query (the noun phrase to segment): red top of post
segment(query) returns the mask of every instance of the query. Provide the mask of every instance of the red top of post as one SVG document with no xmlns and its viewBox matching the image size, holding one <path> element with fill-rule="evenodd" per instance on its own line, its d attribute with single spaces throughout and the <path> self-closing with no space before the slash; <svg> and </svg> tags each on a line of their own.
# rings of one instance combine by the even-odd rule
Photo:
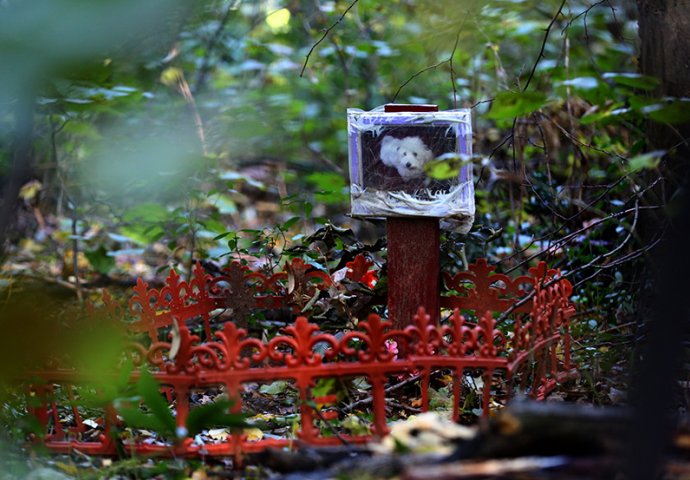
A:
<svg viewBox="0 0 690 480">
<path fill-rule="evenodd" d="M 435 112 L 439 111 L 438 106 L 431 104 L 387 104 L 383 107 L 385 112 Z"/>
</svg>

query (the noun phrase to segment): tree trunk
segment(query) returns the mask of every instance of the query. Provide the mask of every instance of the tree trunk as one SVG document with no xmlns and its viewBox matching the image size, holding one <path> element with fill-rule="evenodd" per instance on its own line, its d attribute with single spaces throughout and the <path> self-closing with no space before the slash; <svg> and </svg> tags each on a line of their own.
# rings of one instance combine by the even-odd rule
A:
<svg viewBox="0 0 690 480">
<path fill-rule="evenodd" d="M 640 69 L 642 74 L 653 76 L 659 79 L 660 83 L 655 93 L 656 96 L 690 97 L 690 0 L 638 0 L 640 47 Z M 656 123 L 649 126 L 650 139 L 654 142 L 654 147 L 665 148 L 676 145 L 690 134 L 690 124 L 685 124 L 675 130 Z M 684 177 L 682 167 L 680 172 L 671 172 L 680 174 L 669 180 L 680 183 Z M 688 145 L 683 149 L 688 153 Z"/>
<path fill-rule="evenodd" d="M 27 95 L 16 100 L 15 107 L 15 136 L 12 154 L 12 161 L 5 185 L 0 186 L 1 197 L 0 210 L 0 262 L 4 261 L 5 251 L 5 243 L 10 229 L 15 218 L 19 193 L 22 186 L 29 178 L 31 170 L 31 161 L 33 153 L 33 138 L 34 124 L 33 120 L 34 110 L 34 97 Z"/>
<path fill-rule="evenodd" d="M 656 76 L 662 81 L 656 94 L 682 97 L 690 95 L 690 52 L 687 48 L 690 43 L 690 0 L 638 0 L 640 47 L 640 67 L 643 74 Z"/>
<path fill-rule="evenodd" d="M 648 215 L 641 217 L 640 240 L 646 244 L 663 230 L 665 238 L 653 257 L 648 259 L 643 277 L 654 277 L 654 288 L 651 297 L 642 291 L 637 313 L 640 324 L 648 327 L 635 367 L 632 396 L 636 417 L 632 424 L 628 461 L 628 478 L 632 480 L 658 478 L 663 452 L 670 439 L 672 425 L 669 421 L 674 411 L 675 382 L 681 370 L 683 355 L 683 340 L 687 338 L 689 319 L 686 297 L 690 286 L 687 277 L 690 267 L 688 248 L 690 244 L 690 196 L 683 193 L 690 182 L 690 145 L 687 140 L 690 136 L 690 124 L 672 126 L 650 122 L 647 127 L 649 142 L 648 150 L 661 149 L 670 151 L 660 168 L 665 184 L 657 193 L 659 204 L 673 203 L 669 217 L 660 211 L 659 216 Z M 641 73 L 655 77 L 661 80 L 654 96 L 690 97 L 690 0 L 637 0 L 639 14 L 640 60 Z"/>
</svg>

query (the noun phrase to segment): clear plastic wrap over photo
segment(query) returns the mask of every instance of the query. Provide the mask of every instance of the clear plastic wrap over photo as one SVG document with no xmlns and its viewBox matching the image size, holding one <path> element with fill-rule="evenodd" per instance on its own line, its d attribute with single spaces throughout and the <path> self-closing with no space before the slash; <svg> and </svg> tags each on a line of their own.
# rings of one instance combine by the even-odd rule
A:
<svg viewBox="0 0 690 480">
<path fill-rule="evenodd" d="M 348 109 L 349 159 L 351 185 L 352 212 L 353 217 L 435 217 L 443 219 L 442 227 L 454 229 L 466 233 L 472 225 L 475 210 L 471 160 L 472 136 L 470 111 L 466 109 L 436 112 L 386 112 L 381 107 L 368 112 L 357 109 Z"/>
</svg>

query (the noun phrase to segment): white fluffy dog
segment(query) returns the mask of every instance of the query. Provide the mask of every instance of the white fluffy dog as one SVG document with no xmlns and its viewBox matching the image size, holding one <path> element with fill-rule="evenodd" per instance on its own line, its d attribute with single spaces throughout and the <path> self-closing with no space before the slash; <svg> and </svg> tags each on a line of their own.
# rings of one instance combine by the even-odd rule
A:
<svg viewBox="0 0 690 480">
<path fill-rule="evenodd" d="M 400 176 L 406 180 L 422 177 L 424 173 L 423 165 L 431 160 L 434 156 L 432 152 L 424 143 L 420 137 L 407 137 L 400 139 L 395 138 L 391 136 L 385 136 L 382 140 L 380 154 L 381 161 L 386 165 L 395 168 Z"/>
</svg>

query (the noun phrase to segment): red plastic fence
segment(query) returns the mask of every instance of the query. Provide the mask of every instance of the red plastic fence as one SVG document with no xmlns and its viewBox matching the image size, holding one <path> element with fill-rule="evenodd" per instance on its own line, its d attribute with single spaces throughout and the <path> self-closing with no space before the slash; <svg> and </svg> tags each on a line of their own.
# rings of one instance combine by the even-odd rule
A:
<svg viewBox="0 0 690 480">
<path fill-rule="evenodd" d="M 351 330 L 337 334 L 323 333 L 317 323 L 302 315 L 271 340 L 249 337 L 246 330 L 229 321 L 214 327 L 211 313 L 230 308 L 234 319 L 242 319 L 258 308 L 290 307 L 297 314 L 305 309 L 305 299 L 313 298 L 322 289 L 341 288 L 327 273 L 311 269 L 297 258 L 281 272 L 268 277 L 234 263 L 219 276 L 213 277 L 197 266 L 190 282 L 185 282 L 172 270 L 163 289 L 154 289 L 140 279 L 129 304 L 129 312 L 136 320 L 128 326 L 135 332 L 147 332 L 149 337 L 132 344 L 138 368 L 149 368 L 173 403 L 178 426 L 183 428 L 190 410 L 190 393 L 196 389 L 221 387 L 233 397 L 235 411 L 242 411 L 242 387 L 250 383 L 290 380 L 299 393 L 299 426 L 295 438 L 312 445 L 335 445 L 344 442 L 364 442 L 387 434 L 386 402 L 391 396 L 386 390 L 389 379 L 414 374 L 419 376 L 423 411 L 429 410 L 429 384 L 433 371 L 444 370 L 452 375 L 453 416 L 459 418 L 463 378 L 467 372 L 483 372 L 482 409 L 487 414 L 493 389 L 498 390 L 499 380 L 509 395 L 518 385 L 535 397 L 543 398 L 562 380 L 571 375 L 569 321 L 575 310 L 569 299 L 572 285 L 555 270 L 548 270 L 544 263 L 515 279 L 496 273 L 483 259 L 470 266 L 468 271 L 444 278 L 448 290 L 441 298 L 441 306 L 449 315 L 440 325 L 433 322 L 421 306 L 411 325 L 403 329 L 391 329 L 391 322 L 371 313 Z M 80 383 L 79 372 L 57 369 L 37 374 L 47 382 L 33 391 L 40 404 L 31 410 L 47 431 L 43 441 L 48 448 L 62 453 L 75 449 L 87 454 L 116 454 L 116 444 L 110 434 L 118 419 L 112 406 L 107 407 L 94 439 L 86 436 L 93 428 L 85 424 L 78 408 L 69 399 L 70 385 Z M 371 385 L 372 435 L 323 436 L 316 423 L 338 415 L 337 411 L 321 411 L 317 405 L 330 399 L 314 398 L 312 390 L 319 378 L 364 378 Z M 187 437 L 173 443 L 153 445 L 137 441 L 126 446 L 131 453 L 185 456 L 212 455 L 234 455 L 290 445 L 295 439 L 272 437 L 250 442 L 240 430 L 220 442 L 201 444 Z M 347 278 L 371 285 L 377 279 L 371 263 L 361 256 L 348 265 Z M 73 419 L 71 427 L 63 426 L 55 390 L 58 383 L 67 393 Z M 189 328 L 203 323 L 203 335 L 194 335 Z M 105 300 L 115 315 L 122 314 L 106 295 Z M 132 381 L 139 376 L 135 370 Z"/>
</svg>

